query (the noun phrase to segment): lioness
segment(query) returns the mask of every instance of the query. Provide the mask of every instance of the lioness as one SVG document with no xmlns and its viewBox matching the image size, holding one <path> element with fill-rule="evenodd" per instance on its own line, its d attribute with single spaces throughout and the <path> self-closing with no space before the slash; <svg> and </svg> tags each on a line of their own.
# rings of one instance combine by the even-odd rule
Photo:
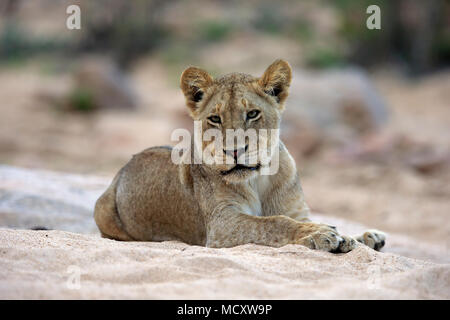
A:
<svg viewBox="0 0 450 320">
<path fill-rule="evenodd" d="M 189 244 L 213 247 L 229 247 L 250 243 L 278 247 L 288 244 L 300 244 L 309 248 L 333 252 L 348 252 L 357 246 L 358 241 L 378 250 L 384 245 L 386 235 L 377 231 L 369 231 L 355 238 L 339 234 L 334 226 L 310 222 L 309 217 L 310 210 L 305 202 L 294 160 L 278 136 L 268 138 L 269 145 L 277 147 L 279 166 L 275 174 L 263 175 L 261 162 L 251 165 L 238 164 L 237 155 L 255 153 L 246 145 L 237 145 L 231 150 L 214 150 L 215 156 L 228 159 L 227 163 L 175 164 L 171 159 L 171 147 L 152 147 L 136 155 L 118 172 L 110 186 L 96 203 L 94 217 L 103 237 L 127 241 L 152 241 L 179 240 Z M 292 76 L 291 68 L 286 61 L 278 60 L 271 64 L 260 78 L 240 73 L 233 73 L 214 79 L 204 70 L 191 66 L 182 73 L 181 86 L 190 115 L 195 121 L 201 121 L 203 131 L 213 128 L 221 131 L 226 137 L 226 129 L 278 129 Z"/>
</svg>

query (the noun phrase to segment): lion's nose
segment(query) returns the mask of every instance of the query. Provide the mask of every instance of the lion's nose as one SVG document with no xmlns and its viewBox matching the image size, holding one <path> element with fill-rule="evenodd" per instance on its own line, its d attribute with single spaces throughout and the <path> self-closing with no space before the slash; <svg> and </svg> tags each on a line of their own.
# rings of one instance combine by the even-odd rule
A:
<svg viewBox="0 0 450 320">
<path fill-rule="evenodd" d="M 244 147 L 232 150 L 223 150 L 225 154 L 226 154 L 233 157 L 233 158 L 237 163 L 237 159 L 244 153 L 245 153 L 248 147 L 248 145 L 247 145 Z"/>
</svg>

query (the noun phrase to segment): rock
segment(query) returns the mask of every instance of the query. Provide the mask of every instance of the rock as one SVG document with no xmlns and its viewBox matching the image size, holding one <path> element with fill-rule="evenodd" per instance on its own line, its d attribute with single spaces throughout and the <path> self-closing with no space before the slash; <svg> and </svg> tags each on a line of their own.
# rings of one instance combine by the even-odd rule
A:
<svg viewBox="0 0 450 320">
<path fill-rule="evenodd" d="M 30 170 L 1 165 L 0 170 L 0 226 L 11 228 L 32 229 L 56 229 L 81 233 L 98 233 L 93 217 L 93 210 L 96 200 L 107 187 L 111 179 L 98 177 L 58 173 L 38 170 Z"/>
<path fill-rule="evenodd" d="M 86 58 L 76 64 L 74 72 L 61 78 L 59 83 L 40 88 L 36 93 L 36 98 L 45 104 L 62 110 L 90 112 L 89 111 L 114 109 L 119 110 L 131 110 L 137 108 L 137 96 L 130 82 L 124 73 L 113 63 L 105 58 Z"/>
<path fill-rule="evenodd" d="M 110 61 L 103 58 L 88 58 L 80 62 L 74 74 L 75 86 L 69 94 L 69 99 L 72 104 L 78 102 L 72 100 L 83 98 L 83 95 L 88 96 L 84 99 L 92 99 L 92 108 L 107 109 L 132 109 L 136 107 L 136 99 L 135 94 L 130 83 L 122 71 L 120 71 L 116 65 Z M 76 108 L 81 106 L 71 106 Z"/>
<path fill-rule="evenodd" d="M 335 142 L 345 143 L 348 139 L 355 138 L 380 130 L 386 123 L 388 119 L 388 109 L 382 98 L 377 92 L 367 75 L 359 69 L 345 69 L 319 72 L 294 71 L 293 79 L 290 90 L 290 95 L 284 116 L 284 123 L 294 126 L 298 124 L 306 122 L 327 140 Z"/>
<path fill-rule="evenodd" d="M 332 150 L 326 154 L 328 158 L 332 162 L 364 161 L 386 165 L 399 165 L 411 168 L 421 174 L 432 174 L 444 170 L 450 166 L 450 151 L 446 148 L 439 148 L 429 141 L 419 141 L 403 134 L 395 133 L 375 133 L 366 135 L 357 140 L 353 140 L 338 150 Z"/>
<path fill-rule="evenodd" d="M 426 152 L 414 154 L 407 160 L 407 164 L 420 173 L 425 174 L 431 174 L 436 172 L 442 169 L 447 166 L 450 166 L 450 153 L 447 154 L 434 152 Z"/>
<path fill-rule="evenodd" d="M 281 138 L 296 161 L 300 161 L 304 158 L 312 156 L 319 150 L 323 143 L 323 135 L 313 126 L 307 122 L 293 119 L 286 119 L 281 127 L 280 134 Z"/>
</svg>

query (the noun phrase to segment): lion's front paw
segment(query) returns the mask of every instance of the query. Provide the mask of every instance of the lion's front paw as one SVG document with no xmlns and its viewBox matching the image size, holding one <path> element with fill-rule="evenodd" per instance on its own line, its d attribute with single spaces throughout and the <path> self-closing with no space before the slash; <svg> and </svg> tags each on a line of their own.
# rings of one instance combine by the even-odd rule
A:
<svg viewBox="0 0 450 320">
<path fill-rule="evenodd" d="M 366 245 L 375 250 L 379 251 L 385 244 L 386 238 L 386 234 L 383 232 L 376 230 L 368 230 L 361 235 L 356 237 L 356 240 Z"/>
<path fill-rule="evenodd" d="M 299 244 L 303 245 L 311 249 L 333 252 L 339 250 L 339 246 L 344 240 L 337 232 L 335 228 L 324 225 L 318 225 L 313 228 L 317 230 L 311 232 L 308 236 L 304 237 L 299 240 Z"/>
<path fill-rule="evenodd" d="M 338 250 L 335 252 L 341 253 L 345 253 L 350 251 L 354 249 L 358 246 L 358 242 L 352 237 L 348 236 L 340 236 L 344 239 L 343 240 L 340 244 Z"/>
<path fill-rule="evenodd" d="M 329 226 L 321 225 L 318 230 L 313 232 L 309 235 L 301 239 L 300 239 L 299 243 L 311 249 L 313 249 L 325 251 L 338 253 L 339 252 L 348 252 L 352 250 L 357 246 L 357 242 L 353 238 L 346 236 L 339 235 L 335 228 Z"/>
</svg>

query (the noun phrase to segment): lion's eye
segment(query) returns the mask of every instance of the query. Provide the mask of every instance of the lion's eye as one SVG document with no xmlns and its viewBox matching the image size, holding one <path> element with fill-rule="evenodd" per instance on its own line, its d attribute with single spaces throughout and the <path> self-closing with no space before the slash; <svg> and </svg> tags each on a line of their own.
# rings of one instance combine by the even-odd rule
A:
<svg viewBox="0 0 450 320">
<path fill-rule="evenodd" d="M 253 119 L 257 117 L 260 113 L 260 111 L 258 110 L 251 110 L 251 111 L 247 113 L 247 119 Z"/>
<path fill-rule="evenodd" d="M 209 117 L 208 116 L 208 120 L 214 123 L 221 123 L 221 118 L 218 116 L 214 115 Z"/>
</svg>

